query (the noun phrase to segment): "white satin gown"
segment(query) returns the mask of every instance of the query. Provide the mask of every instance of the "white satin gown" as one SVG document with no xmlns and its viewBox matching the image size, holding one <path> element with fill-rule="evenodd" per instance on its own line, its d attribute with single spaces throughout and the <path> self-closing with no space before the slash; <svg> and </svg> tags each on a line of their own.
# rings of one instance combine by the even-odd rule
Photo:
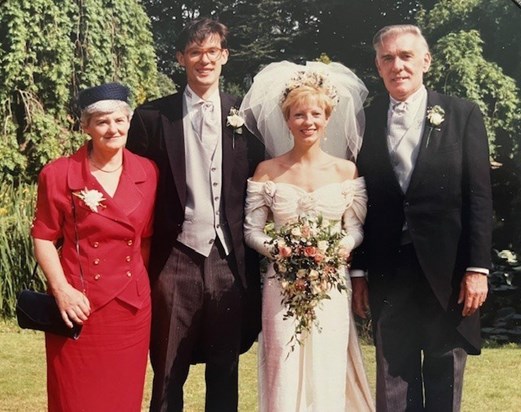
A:
<svg viewBox="0 0 521 412">
<path fill-rule="evenodd" d="M 324 300 L 316 309 L 321 332 L 314 326 L 310 334 L 306 334 L 302 345 L 296 344 L 292 352 L 288 343 L 294 333 L 295 324 L 289 319 L 283 320 L 285 308 L 281 303 L 280 287 L 277 280 L 272 278 L 274 272 L 271 264 L 263 280 L 262 315 L 262 332 L 259 337 L 258 354 L 259 382 L 259 403 L 261 412 L 335 412 L 346 411 L 361 412 L 374 410 L 372 397 L 367 381 L 351 309 L 351 290 L 349 276 L 347 276 L 348 291 L 340 293 L 336 289 L 330 292 L 331 300 Z M 327 184 L 310 193 L 297 186 L 286 183 L 248 181 L 245 223 L 245 239 L 247 244 L 265 256 L 269 256 L 265 242 L 270 239 L 263 230 L 268 218 L 273 219 L 276 228 L 309 212 L 320 213 L 325 219 L 340 221 L 348 235 L 342 240 L 348 249 L 353 249 L 361 243 L 363 236 L 362 226 L 366 213 L 367 197 L 363 177 L 338 183 Z"/>
</svg>

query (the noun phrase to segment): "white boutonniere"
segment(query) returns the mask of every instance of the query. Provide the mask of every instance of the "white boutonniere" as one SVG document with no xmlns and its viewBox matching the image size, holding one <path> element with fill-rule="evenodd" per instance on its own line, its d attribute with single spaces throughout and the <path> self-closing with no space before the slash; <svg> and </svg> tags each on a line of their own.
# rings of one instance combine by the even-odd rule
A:
<svg viewBox="0 0 521 412">
<path fill-rule="evenodd" d="M 242 126 L 243 126 L 245 122 L 243 118 L 239 115 L 239 109 L 233 106 L 230 110 L 229 114 L 227 117 L 227 126 L 231 127 L 234 131 L 235 132 L 239 134 L 242 134 Z"/>
<path fill-rule="evenodd" d="M 235 145 L 235 133 L 240 134 L 244 133 L 242 128 L 245 122 L 243 117 L 241 117 L 239 113 L 239 109 L 235 107 L 232 107 L 227 117 L 227 126 L 231 127 L 233 130 L 233 141 L 232 145 L 234 149 Z"/>
<path fill-rule="evenodd" d="M 439 127 L 444 120 L 445 111 L 444 110 L 441 106 L 437 105 L 434 106 L 427 109 L 427 121 L 428 119 L 430 125 L 435 128 Z"/>
<path fill-rule="evenodd" d="M 107 207 L 101 203 L 104 199 L 102 193 L 94 189 L 89 191 L 86 187 L 85 189 L 78 192 L 73 192 L 73 194 L 81 199 L 90 210 L 96 213 L 98 212 L 98 207 L 103 207 L 101 208 Z"/>
<path fill-rule="evenodd" d="M 440 130 L 440 125 L 444 122 L 445 118 L 445 112 L 443 108 L 439 105 L 435 105 L 435 106 L 427 108 L 427 113 L 426 118 L 428 122 L 429 132 L 427 138 L 426 146 L 429 146 L 430 137 L 433 130 Z"/>
</svg>

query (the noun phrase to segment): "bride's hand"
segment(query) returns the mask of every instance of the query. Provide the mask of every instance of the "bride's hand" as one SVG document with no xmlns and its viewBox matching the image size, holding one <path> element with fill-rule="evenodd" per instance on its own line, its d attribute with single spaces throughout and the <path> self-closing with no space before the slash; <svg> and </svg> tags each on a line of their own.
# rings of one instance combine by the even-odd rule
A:
<svg viewBox="0 0 521 412">
<path fill-rule="evenodd" d="M 77 324 L 83 324 L 83 322 L 87 320 L 91 310 L 90 307 L 90 302 L 84 294 L 67 283 L 67 284 L 58 290 L 53 290 L 53 294 L 56 300 L 62 317 L 68 327 L 73 328 L 73 322 Z"/>
<path fill-rule="evenodd" d="M 352 258 L 351 250 L 346 249 L 348 248 L 342 247 L 341 247 L 338 252 L 340 258 L 344 260 L 347 267 L 348 266 L 349 268 L 349 263 L 351 262 Z"/>
</svg>

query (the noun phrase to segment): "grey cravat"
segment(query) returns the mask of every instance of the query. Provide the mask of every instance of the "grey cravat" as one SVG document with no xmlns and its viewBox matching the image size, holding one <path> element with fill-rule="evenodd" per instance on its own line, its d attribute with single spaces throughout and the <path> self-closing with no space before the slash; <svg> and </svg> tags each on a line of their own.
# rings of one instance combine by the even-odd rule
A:
<svg viewBox="0 0 521 412">
<path fill-rule="evenodd" d="M 389 142 L 389 150 L 391 161 L 402 190 L 407 189 L 405 188 L 408 173 L 404 166 L 404 160 L 401 155 L 400 150 L 402 144 L 411 126 L 414 116 L 408 112 L 408 107 L 406 102 L 399 102 L 393 106 L 391 113 L 391 118 L 389 124 L 389 130 L 388 134 Z"/>
<path fill-rule="evenodd" d="M 219 128 L 216 120 L 214 104 L 210 101 L 200 102 L 200 106 L 195 114 L 193 123 L 195 131 L 205 146 L 211 149 L 215 148 L 216 143 L 219 135 Z"/>
<path fill-rule="evenodd" d="M 408 111 L 407 102 L 401 102 L 394 105 L 392 109 L 391 116 L 391 120 L 389 126 L 389 136 L 391 148 L 392 151 L 396 151 L 403 140 L 404 137 L 410 127 L 408 120 L 409 116 L 407 115 Z"/>
</svg>

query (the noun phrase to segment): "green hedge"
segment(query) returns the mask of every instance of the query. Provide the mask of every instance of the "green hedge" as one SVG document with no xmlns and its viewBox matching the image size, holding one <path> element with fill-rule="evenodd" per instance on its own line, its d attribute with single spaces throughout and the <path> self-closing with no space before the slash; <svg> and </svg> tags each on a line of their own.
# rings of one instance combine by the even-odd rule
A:
<svg viewBox="0 0 521 412">
<path fill-rule="evenodd" d="M 14 186 L 5 182 L 0 184 L 0 317 L 10 317 L 14 315 L 15 309 L 16 296 L 22 288 L 31 288 L 42 291 L 45 287 L 45 282 L 39 274 L 33 278 L 32 274 L 35 262 L 32 249 L 32 243 L 30 237 L 30 229 L 33 216 L 36 196 L 36 185 L 24 185 Z"/>
</svg>

